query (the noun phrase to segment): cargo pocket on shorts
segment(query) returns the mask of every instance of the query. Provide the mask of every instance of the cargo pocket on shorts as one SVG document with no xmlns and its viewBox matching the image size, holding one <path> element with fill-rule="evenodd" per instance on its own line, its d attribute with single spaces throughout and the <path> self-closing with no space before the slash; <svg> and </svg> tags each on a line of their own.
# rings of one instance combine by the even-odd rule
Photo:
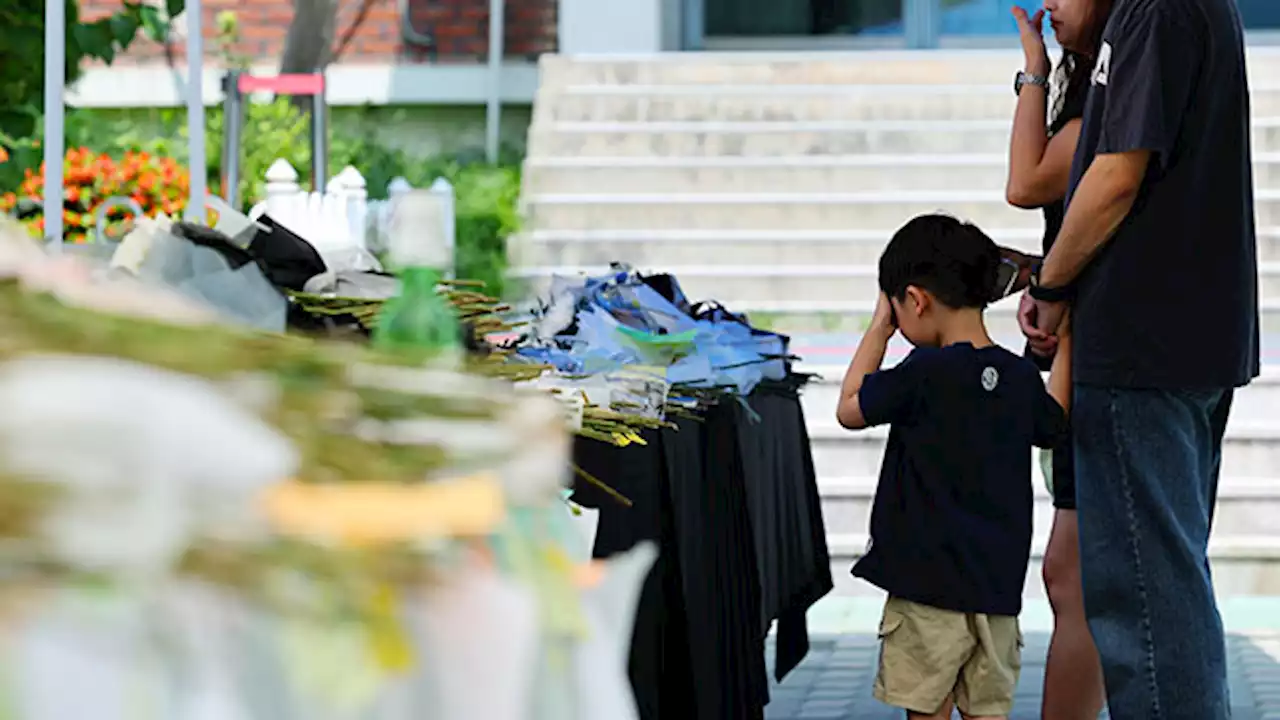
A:
<svg viewBox="0 0 1280 720">
<path fill-rule="evenodd" d="M 903 615 L 892 606 L 891 600 L 884 609 L 878 632 L 878 638 L 883 641 L 901 627 L 905 619 Z"/>
<path fill-rule="evenodd" d="M 894 607 L 895 603 L 891 598 L 884 608 L 877 635 L 879 640 L 878 663 L 873 691 L 873 695 L 883 703 L 900 706 L 907 700 L 918 679 L 918 675 L 906 660 L 909 656 L 899 642 L 894 642 L 894 634 L 903 628 L 906 617 Z M 903 677 L 903 670 L 908 670 L 907 678 Z"/>
<path fill-rule="evenodd" d="M 1009 668 L 1014 674 L 1014 682 L 1016 685 L 1017 676 L 1020 672 L 1022 668 L 1022 654 L 1025 647 L 1025 641 L 1023 633 L 1019 625 L 1015 629 L 1016 646 L 1007 661 Z"/>
</svg>

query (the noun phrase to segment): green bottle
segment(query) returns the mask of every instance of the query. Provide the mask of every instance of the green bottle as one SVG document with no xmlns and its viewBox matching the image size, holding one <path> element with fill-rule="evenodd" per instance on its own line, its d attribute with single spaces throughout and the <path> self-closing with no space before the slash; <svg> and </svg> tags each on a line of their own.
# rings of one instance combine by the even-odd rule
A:
<svg viewBox="0 0 1280 720">
<path fill-rule="evenodd" d="M 451 265 L 451 248 L 446 240 L 444 207 L 440 197 L 428 191 L 413 191 L 397 198 L 388 245 L 401 283 L 399 293 L 385 304 L 373 335 L 374 346 L 391 351 L 419 355 L 424 359 L 439 355 L 457 357 L 462 347 L 458 318 L 453 307 L 438 291 L 446 267 Z"/>
</svg>

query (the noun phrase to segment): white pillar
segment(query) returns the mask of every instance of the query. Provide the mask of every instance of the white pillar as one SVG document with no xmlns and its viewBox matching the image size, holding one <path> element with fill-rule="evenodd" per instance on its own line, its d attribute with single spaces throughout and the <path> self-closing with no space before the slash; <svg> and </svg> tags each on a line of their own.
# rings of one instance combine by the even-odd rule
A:
<svg viewBox="0 0 1280 720">
<path fill-rule="evenodd" d="M 44 202 L 45 236 L 57 252 L 61 250 L 63 234 L 63 171 L 65 135 L 64 112 L 66 17 L 64 0 L 46 0 L 45 15 L 44 148 L 45 173 L 43 194 Z"/>
<path fill-rule="evenodd" d="M 203 80 L 202 0 L 186 0 L 185 12 L 187 21 L 187 101 L 189 148 L 190 195 L 184 216 L 188 221 L 204 223 L 206 218 L 207 178 L 207 165 L 205 151 L 205 137 Z"/>
<path fill-rule="evenodd" d="M 490 17 L 489 22 L 488 92 L 486 112 L 486 156 L 489 163 L 496 163 L 498 159 L 501 132 L 502 88 L 503 61 L 505 53 L 505 0 L 489 0 Z"/>
<path fill-rule="evenodd" d="M 276 221 L 282 221 L 282 215 L 298 201 L 300 190 L 298 174 L 288 161 L 279 157 L 269 168 L 265 176 L 265 199 L 266 213 L 271 215 Z"/>
</svg>

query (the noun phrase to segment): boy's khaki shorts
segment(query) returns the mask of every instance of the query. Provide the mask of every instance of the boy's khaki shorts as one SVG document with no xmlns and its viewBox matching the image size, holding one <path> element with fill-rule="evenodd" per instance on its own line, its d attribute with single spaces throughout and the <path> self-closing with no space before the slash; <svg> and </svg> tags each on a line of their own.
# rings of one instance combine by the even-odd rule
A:
<svg viewBox="0 0 1280 720">
<path fill-rule="evenodd" d="M 918 713 L 931 714 L 938 712 L 950 696 L 960 711 L 969 717 L 1004 716 L 1011 712 L 1021 665 L 1022 637 L 1016 617 L 963 613 L 940 609 L 891 597 L 886 603 L 879 633 L 881 644 L 880 662 L 874 690 L 875 697 L 883 703 Z"/>
</svg>

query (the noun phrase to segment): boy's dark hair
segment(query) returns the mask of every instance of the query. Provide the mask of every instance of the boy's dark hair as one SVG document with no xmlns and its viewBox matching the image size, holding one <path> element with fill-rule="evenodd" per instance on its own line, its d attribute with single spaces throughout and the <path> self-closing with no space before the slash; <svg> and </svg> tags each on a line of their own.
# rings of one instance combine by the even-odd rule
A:
<svg viewBox="0 0 1280 720">
<path fill-rule="evenodd" d="M 938 301 L 951 308 L 984 308 L 993 300 L 1000 260 L 999 250 L 993 240 L 975 226 L 940 213 L 915 217 L 897 231 L 882 254 L 879 263 L 879 282 L 881 290 L 890 297 L 901 300 L 905 297 L 907 287 L 913 285 L 932 293 Z"/>
</svg>

